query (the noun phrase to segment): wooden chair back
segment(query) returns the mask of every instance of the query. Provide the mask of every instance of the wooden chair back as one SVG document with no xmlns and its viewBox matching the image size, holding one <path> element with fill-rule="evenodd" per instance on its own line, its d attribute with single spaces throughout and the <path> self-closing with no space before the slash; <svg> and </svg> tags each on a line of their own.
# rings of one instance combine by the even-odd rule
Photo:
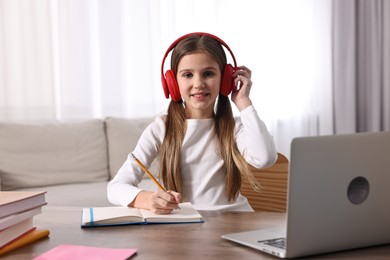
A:
<svg viewBox="0 0 390 260">
<path fill-rule="evenodd" d="M 252 207 L 256 211 L 281 212 L 286 212 L 287 202 L 288 174 L 288 170 L 289 160 L 282 154 L 278 152 L 278 158 L 274 165 L 268 168 L 258 169 L 250 166 L 251 170 L 261 186 L 261 192 L 254 191 L 246 179 L 242 180 L 241 192 L 248 200 Z"/>
</svg>

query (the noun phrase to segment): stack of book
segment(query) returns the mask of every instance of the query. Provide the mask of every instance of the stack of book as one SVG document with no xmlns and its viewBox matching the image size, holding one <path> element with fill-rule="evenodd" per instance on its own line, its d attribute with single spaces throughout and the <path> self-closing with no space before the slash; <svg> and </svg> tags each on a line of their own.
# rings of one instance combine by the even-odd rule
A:
<svg viewBox="0 0 390 260">
<path fill-rule="evenodd" d="M 0 256 L 10 251 L 35 241 L 41 238 L 48 236 L 49 232 L 48 230 L 38 229 L 34 226 L 33 217 L 41 213 L 42 207 L 46 204 L 45 193 L 47 192 L 29 191 L 0 191 Z"/>
</svg>

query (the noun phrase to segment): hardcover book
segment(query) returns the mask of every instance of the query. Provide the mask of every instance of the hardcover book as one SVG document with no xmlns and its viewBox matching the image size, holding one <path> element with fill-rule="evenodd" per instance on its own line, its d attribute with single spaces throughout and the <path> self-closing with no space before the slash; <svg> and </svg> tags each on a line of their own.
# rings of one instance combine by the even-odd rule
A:
<svg viewBox="0 0 390 260">
<path fill-rule="evenodd" d="M 45 191 L 0 191 L 0 218 L 1 218 L 18 213 L 38 207 L 42 206 L 46 204 Z"/>
</svg>

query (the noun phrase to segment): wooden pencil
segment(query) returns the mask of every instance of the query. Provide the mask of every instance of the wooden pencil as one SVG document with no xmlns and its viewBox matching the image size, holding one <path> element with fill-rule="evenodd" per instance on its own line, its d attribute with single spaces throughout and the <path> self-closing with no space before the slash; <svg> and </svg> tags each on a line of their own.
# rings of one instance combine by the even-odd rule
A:
<svg viewBox="0 0 390 260">
<path fill-rule="evenodd" d="M 138 160 L 132 152 L 131 154 L 133 158 L 141 168 L 150 178 L 158 187 L 166 192 L 168 191 L 157 181 L 157 180 L 142 163 L 142 162 Z"/>
</svg>

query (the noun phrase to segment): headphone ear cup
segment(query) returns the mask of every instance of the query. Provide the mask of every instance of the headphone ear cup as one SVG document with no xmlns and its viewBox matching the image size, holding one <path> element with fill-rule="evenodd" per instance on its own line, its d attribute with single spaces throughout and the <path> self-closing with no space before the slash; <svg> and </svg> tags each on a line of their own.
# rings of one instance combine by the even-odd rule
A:
<svg viewBox="0 0 390 260">
<path fill-rule="evenodd" d="M 227 96 L 233 91 L 234 85 L 233 73 L 234 71 L 233 66 L 230 64 L 226 64 L 223 73 L 221 83 L 220 92 L 223 96 Z"/>
<path fill-rule="evenodd" d="M 166 87 L 163 85 L 165 92 L 165 88 L 166 88 L 168 92 L 168 96 L 170 94 L 172 99 L 174 102 L 178 102 L 181 98 L 181 97 L 178 84 L 174 73 L 173 70 L 167 70 L 165 74 L 166 82 Z M 167 93 L 166 96 L 168 99 Z"/>
<path fill-rule="evenodd" d="M 165 97 L 168 99 L 169 98 L 169 94 L 168 85 L 166 80 L 164 76 L 162 76 L 161 79 L 162 84 Z"/>
</svg>

